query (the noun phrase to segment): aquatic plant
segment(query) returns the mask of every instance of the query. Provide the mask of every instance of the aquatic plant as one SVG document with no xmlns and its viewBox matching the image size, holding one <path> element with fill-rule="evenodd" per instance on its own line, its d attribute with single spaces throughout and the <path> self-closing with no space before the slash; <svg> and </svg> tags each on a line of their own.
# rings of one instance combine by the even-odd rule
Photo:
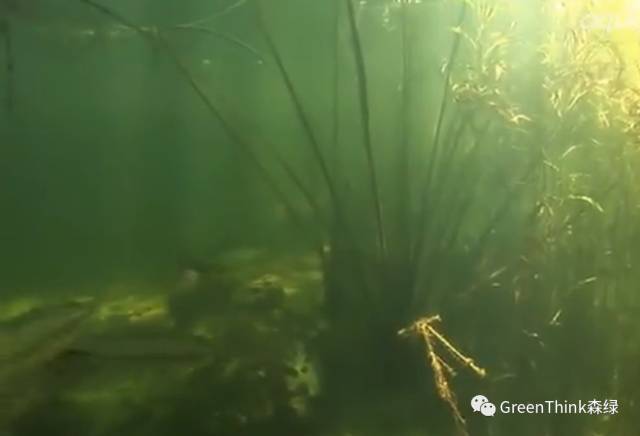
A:
<svg viewBox="0 0 640 436">
<path fill-rule="evenodd" d="M 349 193 L 339 188 L 336 172 L 332 170 L 291 75 L 268 27 L 261 2 L 255 2 L 256 15 L 272 58 L 294 107 L 294 113 L 304 132 L 313 158 L 318 166 L 327 194 L 329 209 L 323 210 L 322 203 L 293 166 L 271 147 L 277 161 L 314 214 L 313 226 L 318 227 L 320 238 L 314 241 L 324 264 L 327 315 L 332 327 L 328 342 L 340 341 L 360 351 L 352 356 L 355 367 L 367 369 L 367 363 L 385 356 L 397 348 L 395 332 L 413 318 L 419 318 L 424 311 L 441 306 L 443 298 L 452 290 L 448 271 L 457 264 L 458 255 L 480 260 L 489 235 L 517 197 L 517 189 L 508 190 L 483 219 L 473 213 L 477 187 L 484 176 L 479 165 L 484 137 L 492 123 L 485 123 L 485 133 L 474 130 L 474 110 L 458 110 L 457 105 L 472 102 L 494 108 L 508 122 L 518 126 L 529 119 L 505 103 L 497 85 L 504 75 L 504 62 L 495 58 L 505 42 L 505 37 L 497 37 L 485 51 L 477 50 L 479 64 L 466 67 L 467 79 L 456 83 L 454 73 L 464 38 L 475 45 L 486 36 L 481 32 L 472 39 L 463 30 L 470 6 L 464 1 L 460 7 L 443 76 L 439 108 L 433 116 L 433 134 L 419 147 L 410 147 L 409 98 L 411 90 L 411 40 L 409 33 L 408 3 L 402 2 L 403 30 L 402 108 L 403 120 L 400 160 L 397 167 L 380 166 L 377 159 L 371 124 L 372 113 L 366 54 L 363 37 L 357 23 L 354 2 L 335 3 L 337 17 L 345 16 L 356 81 L 356 105 L 361 132 L 365 183 L 369 185 L 371 206 L 354 206 Z M 243 150 L 285 207 L 292 219 L 303 229 L 308 225 L 303 222 L 298 211 L 254 150 L 255 144 L 249 143 L 199 85 L 172 48 L 165 29 L 142 27 L 130 22 L 115 11 L 91 0 L 80 1 L 135 32 L 166 53 L 184 78 L 234 143 Z M 462 418 L 454 405 L 452 393 L 446 384 L 440 360 L 431 360 L 439 395 L 450 404 L 459 423 Z M 346 357 L 340 347 L 335 355 L 330 345 L 321 352 L 326 360 L 343 362 Z M 397 197 L 401 199 L 400 213 L 393 217 L 384 215 L 384 208 L 391 209 Z M 398 381 L 387 364 L 380 366 L 391 385 Z M 375 222 L 371 230 L 358 228 L 365 221 L 372 210 Z M 488 22 L 493 14 L 490 10 L 478 9 L 481 23 Z M 471 237 L 475 248 L 461 249 L 460 239 Z M 420 329 L 429 347 L 435 334 L 429 329 Z M 456 173 L 470 175 L 467 186 L 460 186 Z M 410 164 L 414 158 L 427 164 L 414 169 Z M 397 367 L 400 375 L 405 373 L 400 360 L 392 365 Z M 396 181 L 400 181 L 397 191 L 386 192 Z M 352 377 L 354 373 L 348 373 L 336 377 Z"/>
<path fill-rule="evenodd" d="M 376 124 L 385 122 L 376 107 L 377 77 L 372 67 L 374 48 L 357 14 L 364 4 L 350 0 L 332 2 L 334 60 L 330 93 L 333 97 L 329 145 L 314 120 L 271 23 L 270 6 L 259 0 L 248 3 L 263 38 L 266 53 L 204 25 L 201 21 L 164 28 L 140 26 L 95 0 L 78 0 L 138 35 L 163 52 L 230 139 L 246 156 L 322 261 L 325 289 L 324 310 L 331 327 L 319 341 L 317 352 L 324 367 L 323 385 L 334 399 L 349 391 L 360 400 L 376 389 L 385 394 L 415 385 L 425 371 L 424 350 L 398 340 L 397 332 L 414 334 L 423 341 L 435 391 L 463 432 L 465 419 L 457 404 L 452 378 L 455 372 L 438 347 L 481 378 L 486 372 L 451 343 L 460 343 L 493 373 L 494 367 L 506 372 L 510 391 L 524 390 L 533 379 L 532 397 L 543 387 L 559 396 L 587 393 L 566 355 L 581 356 L 603 375 L 587 387 L 616 385 L 617 393 L 625 390 L 612 374 L 630 370 L 610 361 L 616 345 L 608 345 L 600 328 L 615 329 L 638 303 L 628 292 L 635 277 L 632 266 L 638 253 L 629 242 L 640 240 L 632 223 L 638 219 L 636 177 L 638 120 L 640 103 L 635 67 L 625 54 L 624 45 L 581 27 L 566 27 L 550 36 L 533 62 L 512 62 L 517 26 L 499 22 L 500 9 L 490 3 L 462 1 L 449 19 L 452 28 L 446 38 L 446 59 L 439 73 L 417 81 L 416 67 L 422 60 L 415 21 L 422 2 L 396 1 L 385 10 L 386 25 L 397 13 L 398 115 L 391 123 L 400 131 L 395 140 L 382 139 Z M 310 165 L 302 168 L 266 139 L 248 137 L 214 95 L 204 90 L 172 45 L 171 36 L 178 32 L 191 32 L 223 39 L 258 57 L 278 74 L 293 109 L 292 118 L 302 130 Z M 424 318 L 424 313 L 439 313 L 448 323 L 453 339 L 449 340 L 436 325 L 441 316 Z M 559 367 L 569 374 L 561 384 L 546 381 Z M 345 140 L 341 119 L 356 126 Z M 532 435 L 552 423 L 542 420 L 531 428 Z M 430 82 L 427 93 L 417 93 L 419 81 Z M 340 93 L 340 84 L 349 83 L 352 93 Z M 279 291 L 264 304 L 283 299 Z M 5 42 L 10 45 L 10 31 L 4 25 Z M 500 375 L 490 388 L 501 389 Z M 564 434 L 577 434 L 577 426 Z M 482 308 L 470 314 L 469 307 Z"/>
<path fill-rule="evenodd" d="M 327 348 L 327 359 L 336 361 L 333 367 L 345 366 L 345 359 L 363 359 L 357 367 L 366 374 L 367 363 L 395 350 L 391 333 L 411 318 L 420 316 L 420 312 L 439 305 L 438 298 L 453 291 L 441 272 L 450 270 L 463 230 L 478 217 L 472 215 L 474 190 L 465 191 L 455 173 L 469 172 L 480 180 L 482 172 L 475 173 L 484 134 L 474 130 L 473 110 L 451 107 L 456 101 L 459 106 L 464 87 L 481 91 L 474 96 L 467 92 L 467 101 L 486 101 L 487 106 L 495 109 L 505 122 L 518 127 L 531 119 L 506 102 L 497 84 L 504 75 L 504 63 L 498 53 L 507 40 L 504 36 L 492 34 L 493 42 L 478 56 L 481 64 L 476 66 L 484 74 L 471 77 L 463 84 L 454 81 L 453 73 L 464 36 L 475 46 L 486 37 L 482 32 L 472 39 L 462 30 L 469 6 L 466 2 L 461 5 L 444 75 L 440 107 L 434 116 L 432 137 L 418 149 L 409 149 L 408 103 L 410 90 L 410 54 L 406 2 L 401 2 L 403 25 L 402 119 L 403 123 L 398 166 L 381 168 L 376 163 L 371 130 L 371 113 L 365 56 L 361 34 L 356 22 L 354 5 L 347 0 L 345 10 L 356 80 L 356 95 L 364 154 L 365 178 L 370 187 L 371 208 L 355 209 L 348 207 L 347 192 L 337 198 L 329 171 L 322 170 L 335 214 L 333 226 L 327 229 L 328 245 L 324 253 L 327 306 L 333 329 L 332 341 L 347 342 L 349 348 L 359 350 L 353 357 L 346 357 L 340 346 L 331 357 L 332 347 Z M 267 27 L 262 24 L 269 48 L 295 107 L 296 114 L 309 138 L 319 166 L 325 168 L 325 157 L 320 153 L 307 115 L 288 71 Z M 518 188 L 508 191 L 486 218 L 485 228 L 475 237 L 475 249 L 470 249 L 469 257 L 481 258 L 481 251 L 486 249 L 487 238 L 511 206 L 518 193 Z M 437 393 L 449 404 L 458 424 L 464 422 L 459 412 L 438 358 L 430 352 L 430 364 L 434 374 Z M 387 186 L 400 179 L 398 190 L 392 193 L 400 199 L 399 215 L 383 217 L 383 209 L 391 210 L 396 200 L 383 194 L 379 180 L 384 180 Z M 366 222 L 369 211 L 373 213 L 375 224 L 369 233 L 356 232 L 357 222 Z M 391 370 L 394 365 L 381 365 L 390 384 L 398 383 Z M 478 19 L 483 23 L 491 20 L 493 13 L 479 7 Z M 408 163 L 417 156 L 428 165 L 415 171 Z M 433 330 L 419 329 L 430 348 Z M 531 166 L 526 166 L 522 180 L 527 180 Z M 491 77 L 486 74 L 489 67 L 494 72 Z M 416 325 L 423 325 L 421 317 Z M 493 92 L 494 99 L 486 97 Z"/>
</svg>

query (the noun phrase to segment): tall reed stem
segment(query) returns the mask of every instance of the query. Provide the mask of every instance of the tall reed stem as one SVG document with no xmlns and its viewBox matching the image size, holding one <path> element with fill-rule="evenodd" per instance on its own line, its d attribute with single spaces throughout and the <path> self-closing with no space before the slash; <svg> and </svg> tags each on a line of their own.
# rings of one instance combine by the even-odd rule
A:
<svg viewBox="0 0 640 436">
<path fill-rule="evenodd" d="M 364 139 L 364 144 L 367 160 L 367 166 L 374 205 L 377 230 L 378 244 L 382 260 L 386 258 L 386 239 L 383 221 L 382 204 L 375 163 L 371 134 L 370 115 L 367 79 L 365 64 L 360 35 L 356 22 L 354 6 L 352 0 L 345 0 L 347 5 L 351 35 L 352 46 L 355 58 L 357 75 L 361 117 Z"/>
<path fill-rule="evenodd" d="M 306 135 L 314 157 L 320 168 L 322 176 L 329 192 L 333 206 L 339 211 L 340 199 L 335 184 L 332 178 L 325 158 L 323 154 L 318 140 L 295 87 L 278 49 L 265 23 L 260 0 L 255 2 L 257 11 L 259 24 L 261 28 L 268 47 L 282 76 L 286 88 L 294 105 L 296 115 Z"/>
<path fill-rule="evenodd" d="M 285 208 L 289 216 L 295 224 L 303 229 L 302 220 L 293 205 L 250 145 L 231 124 L 195 80 L 193 76 L 183 63 L 158 29 L 148 30 L 132 22 L 114 10 L 92 0 L 78 0 L 116 22 L 135 31 L 154 46 L 159 46 L 169 57 L 173 64 L 208 110 L 211 115 L 219 122 L 225 133 L 243 152 L 256 167 L 260 175 L 277 198 Z M 299 179 L 292 180 L 297 187 Z M 290 169 L 285 167 L 285 171 L 290 175 Z M 303 195 L 307 196 L 303 190 Z"/>
<path fill-rule="evenodd" d="M 449 100 L 451 74 L 453 66 L 457 57 L 461 41 L 461 35 L 458 31 L 454 36 L 444 76 L 443 94 L 436 120 L 436 124 L 433 139 L 431 144 L 432 150 L 430 155 L 425 184 L 422 189 L 422 199 L 419 214 L 419 219 L 418 224 L 419 228 L 417 241 L 413 251 L 414 253 L 414 259 L 417 263 L 422 255 L 423 243 L 423 234 L 425 230 L 429 212 L 429 204 L 431 185 L 436 167 L 436 163 L 438 159 L 440 146 L 440 140 L 444 118 L 447 111 Z M 464 23 L 467 11 L 467 2 L 463 0 L 457 21 L 457 26 L 461 27 Z"/>
<path fill-rule="evenodd" d="M 402 82 L 401 86 L 402 92 L 401 115 L 401 137 L 398 176 L 399 221 L 400 231 L 404 231 L 404 234 L 400 234 L 402 256 L 406 257 L 406 261 L 410 260 L 411 237 L 410 214 L 411 187 L 409 159 L 410 160 L 409 142 L 410 132 L 410 108 L 411 104 L 410 95 L 410 89 L 411 47 L 409 38 L 408 7 L 407 0 L 403 0 L 401 5 L 402 49 Z"/>
<path fill-rule="evenodd" d="M 340 70 L 339 66 L 340 52 L 340 0 L 335 0 L 334 3 L 335 10 L 333 36 L 333 51 L 334 59 L 332 83 L 333 90 L 332 103 L 332 141 L 331 148 L 333 155 L 334 175 L 338 162 L 338 154 L 340 149 L 339 145 L 340 137 L 340 101 L 339 97 L 340 85 Z"/>
</svg>

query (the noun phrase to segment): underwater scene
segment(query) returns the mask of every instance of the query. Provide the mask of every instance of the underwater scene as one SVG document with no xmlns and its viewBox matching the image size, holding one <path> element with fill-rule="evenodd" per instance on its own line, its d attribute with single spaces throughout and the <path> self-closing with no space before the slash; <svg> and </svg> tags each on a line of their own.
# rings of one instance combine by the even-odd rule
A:
<svg viewBox="0 0 640 436">
<path fill-rule="evenodd" d="M 640 1 L 625 0 L 0 0 L 0 436 L 640 436 Z"/>
</svg>

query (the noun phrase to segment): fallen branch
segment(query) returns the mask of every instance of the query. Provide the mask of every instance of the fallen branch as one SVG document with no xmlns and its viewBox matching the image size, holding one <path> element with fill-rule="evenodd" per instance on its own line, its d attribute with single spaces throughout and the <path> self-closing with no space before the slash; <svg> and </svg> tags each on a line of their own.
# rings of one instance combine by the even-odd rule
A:
<svg viewBox="0 0 640 436">
<path fill-rule="evenodd" d="M 437 394 L 443 401 L 447 403 L 452 412 L 456 424 L 463 434 L 467 434 L 466 427 L 466 422 L 459 409 L 454 391 L 450 388 L 449 378 L 456 375 L 454 368 L 444 360 L 441 356 L 436 353 L 435 348 L 437 342 L 464 367 L 468 368 L 478 376 L 482 378 L 486 376 L 486 370 L 477 365 L 473 359 L 466 356 L 453 346 L 450 341 L 435 328 L 434 324 L 441 321 L 441 317 L 438 315 L 433 316 L 420 318 L 409 326 L 398 331 L 398 335 L 403 336 L 407 336 L 412 334 L 417 335 L 422 338 L 425 344 L 427 353 L 427 360 L 433 371 Z"/>
</svg>

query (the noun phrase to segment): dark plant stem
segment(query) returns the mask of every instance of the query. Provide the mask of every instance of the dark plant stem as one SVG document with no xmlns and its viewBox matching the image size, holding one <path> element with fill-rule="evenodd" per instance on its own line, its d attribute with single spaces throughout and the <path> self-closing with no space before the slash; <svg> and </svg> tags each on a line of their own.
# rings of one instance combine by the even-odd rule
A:
<svg viewBox="0 0 640 436">
<path fill-rule="evenodd" d="M 189 84 L 194 92 L 198 95 L 209 111 L 218 121 L 227 135 L 234 143 L 240 147 L 247 157 L 254 165 L 258 169 L 259 173 L 284 207 L 294 223 L 303 230 L 305 230 L 302 220 L 295 208 L 286 195 L 253 150 L 253 149 L 226 119 L 221 112 L 197 83 L 190 72 L 178 57 L 164 37 L 160 36 L 158 38 L 173 61 L 178 70 Z M 298 184 L 299 178 L 296 177 L 293 181 L 296 187 L 300 189 L 302 185 Z M 285 166 L 285 170 L 290 177 L 293 173 L 289 166 Z M 302 190 L 304 196 L 307 198 L 306 190 Z M 311 203 L 311 207 L 315 210 L 315 203 Z M 284 160 L 278 161 L 282 165 Z"/>
<path fill-rule="evenodd" d="M 332 105 L 332 141 L 331 148 L 333 153 L 334 175 L 338 162 L 338 154 L 340 149 L 339 145 L 340 135 L 340 101 L 339 97 L 340 85 L 340 70 L 339 66 L 340 42 L 340 0 L 335 0 L 335 10 L 333 35 L 334 39 L 333 43 L 334 45 L 334 59 L 332 83 L 333 88 Z"/>
<path fill-rule="evenodd" d="M 451 180 L 455 181 L 464 176 L 468 166 L 472 165 L 476 158 L 488 129 L 488 124 L 481 131 L 476 132 L 472 139 L 472 144 L 465 154 L 460 156 L 456 160 L 456 153 L 463 142 L 464 134 L 469 127 L 470 120 L 467 116 L 463 116 L 453 133 L 451 140 L 447 139 L 447 142 L 450 146 L 445 154 L 439 169 L 441 174 L 437 181 L 433 186 L 432 191 L 431 208 L 438 211 L 448 194 L 447 188 Z M 456 161 L 459 165 L 457 171 L 453 168 Z M 455 191 L 455 186 L 449 188 Z"/>
<path fill-rule="evenodd" d="M 437 224 L 437 216 L 447 216 L 441 209 L 440 201 L 446 196 L 447 182 L 454 171 L 452 167 L 453 163 L 454 151 L 458 148 L 463 136 L 466 124 L 465 120 L 461 120 L 454 130 L 447 135 L 447 143 L 451 152 L 448 158 L 443 158 L 440 170 L 441 175 L 437 181 L 438 186 L 431 190 L 430 207 L 434 210 L 438 210 L 439 214 L 435 216 L 431 215 L 426 223 L 421 223 L 422 227 L 414 246 L 414 253 L 420 253 L 414 258 L 418 262 L 422 262 L 422 257 L 431 253 L 424 254 L 423 248 L 427 241 L 432 241 L 434 237 L 442 236 L 432 228 Z M 453 204 L 449 200 L 448 203 Z"/>
<path fill-rule="evenodd" d="M 202 26 L 191 24 L 183 24 L 166 28 L 165 31 L 190 31 L 199 33 L 223 40 L 229 43 L 245 50 L 252 54 L 260 63 L 264 62 L 264 58 L 262 56 L 256 49 L 245 42 L 231 35 Z"/>
<path fill-rule="evenodd" d="M 352 46 L 356 63 L 361 119 L 364 138 L 364 144 L 367 160 L 367 165 L 374 204 L 378 244 L 382 260 L 386 258 L 386 240 L 383 220 L 382 205 L 376 169 L 371 136 L 370 115 L 366 69 L 360 36 L 357 26 L 354 7 L 352 0 L 345 0 L 347 5 L 351 36 Z"/>
<path fill-rule="evenodd" d="M 310 122 L 296 89 L 274 41 L 265 23 L 262 11 L 261 2 L 257 0 L 256 5 L 259 24 L 263 33 L 265 40 L 283 80 L 288 93 L 294 105 L 296 115 L 306 135 L 314 157 L 319 166 L 333 204 L 337 211 L 340 206 L 340 200 L 337 189 L 331 175 L 325 158 L 321 150 L 320 144 L 315 134 Z"/>
<path fill-rule="evenodd" d="M 411 57 L 411 47 L 409 38 L 408 9 L 406 0 L 403 0 L 401 7 L 402 46 L 401 50 L 402 54 L 402 86 L 401 127 L 401 142 L 400 146 L 398 174 L 399 182 L 398 196 L 399 202 L 399 223 L 402 241 L 401 252 L 406 261 L 410 261 L 411 253 L 411 242 L 412 238 L 410 218 L 410 210 L 409 206 L 411 197 L 410 168 L 409 162 L 410 158 L 409 146 L 410 128 L 410 122 L 409 118 L 411 102 L 410 97 L 410 79 Z"/>
<path fill-rule="evenodd" d="M 280 164 L 292 182 L 301 193 L 319 222 L 321 228 L 325 229 L 327 223 L 323 220 L 323 216 L 321 208 L 311 191 L 306 187 L 301 179 L 294 170 L 292 166 L 278 153 L 276 153 L 276 159 Z M 322 246 L 321 241 L 316 241 L 316 245 L 320 247 Z"/>
<path fill-rule="evenodd" d="M 494 213 L 487 224 L 484 231 L 480 233 L 479 237 L 470 251 L 471 258 L 477 258 L 481 256 L 483 252 L 487 247 L 487 241 L 495 228 L 506 215 L 515 201 L 520 197 L 520 192 L 527 184 L 535 173 L 535 171 L 542 161 L 542 157 L 533 160 L 526 169 L 523 175 L 514 185 L 506 195 L 503 202 L 500 206 Z"/>
<path fill-rule="evenodd" d="M 462 38 L 460 33 L 455 33 L 445 73 L 443 94 L 437 117 L 436 126 L 432 143 L 433 151 L 429 164 L 429 168 L 427 174 L 427 191 L 431 183 L 438 155 L 443 122 L 449 102 L 451 73 L 456 60 Z M 465 20 L 467 9 L 467 2 L 463 0 L 457 21 L 457 27 L 461 28 Z"/>
<path fill-rule="evenodd" d="M 190 72 L 177 55 L 163 35 L 157 30 L 148 30 L 136 24 L 131 22 L 119 13 L 92 0 L 78 0 L 120 24 L 135 31 L 154 46 L 159 46 L 169 57 L 177 69 L 214 118 L 219 122 L 225 133 L 243 152 L 256 167 L 260 175 L 277 198 L 285 208 L 292 221 L 304 231 L 303 221 L 293 205 L 249 144 L 244 139 L 240 133 L 229 123 L 220 110 L 197 83 Z"/>
<path fill-rule="evenodd" d="M 431 185 L 439 155 L 440 141 L 443 123 L 449 102 L 451 72 L 457 57 L 462 37 L 460 33 L 455 33 L 452 44 L 444 77 L 443 94 L 436 120 L 434 135 L 431 145 L 432 151 L 429 157 L 429 163 L 427 168 L 425 185 L 422 189 L 422 198 L 419 216 L 419 234 L 421 235 L 424 231 L 424 227 L 428 219 L 429 209 L 429 201 Z M 467 11 L 467 2 L 463 0 L 457 21 L 457 26 L 461 27 L 464 23 Z M 414 255 L 418 260 L 421 254 L 419 249 Z"/>
<path fill-rule="evenodd" d="M 438 216 L 447 216 L 443 211 L 439 209 L 438 198 L 438 191 L 436 188 L 443 189 L 446 180 L 449 176 L 446 171 L 446 161 L 442 161 L 440 165 L 439 171 L 441 178 L 438 182 L 438 186 L 432 186 L 429 193 L 428 204 L 431 209 L 439 212 L 430 214 L 423 213 L 419 215 L 420 218 L 417 224 L 418 230 L 415 235 L 411 249 L 411 260 L 415 267 L 422 262 L 424 255 L 425 245 L 428 239 L 434 236 L 432 233 L 432 228 L 436 223 Z M 447 134 L 447 137 L 453 137 L 452 141 L 460 141 L 462 137 L 460 130 L 460 135 L 453 133 Z M 451 148 L 457 148 L 456 143 L 449 143 Z M 423 197 L 428 194 L 421 191 L 423 201 L 428 201 Z M 423 209 L 418 212 L 426 212 L 426 209 Z M 423 185 L 422 190 L 426 189 Z"/>
<path fill-rule="evenodd" d="M 15 70 L 12 36 L 10 23 L 8 18 L 5 18 L 0 24 L 0 34 L 4 36 L 5 50 L 5 65 L 7 77 L 6 80 L 6 100 L 7 109 L 9 113 L 13 110 L 14 102 L 14 78 Z"/>
<path fill-rule="evenodd" d="M 337 188 L 329 170 L 327 162 L 321 151 L 320 146 L 298 93 L 276 45 L 265 23 L 260 2 L 256 1 L 258 19 L 270 51 L 275 61 L 288 93 L 294 105 L 296 115 L 306 135 L 313 154 L 320 168 L 328 190 L 333 207 L 335 222 L 330 223 L 329 230 L 332 248 L 333 249 L 336 242 L 335 237 L 344 239 L 340 245 L 345 243 L 355 249 L 357 246 L 355 234 L 351 231 L 351 226 L 342 208 L 342 199 L 339 195 Z M 370 286 L 358 286 L 361 303 L 371 307 L 374 303 L 370 294 Z M 354 259 L 354 269 L 359 277 L 364 280 L 367 274 L 361 263 L 362 259 Z M 337 259 L 327 259 L 335 255 L 331 254 L 327 256 L 322 254 L 323 262 L 332 270 L 331 266 Z M 328 293 L 340 291 L 334 287 L 335 283 L 327 283 Z M 341 254 L 337 254 L 339 262 Z M 307 193 L 308 198 L 314 198 Z M 301 181 L 294 180 L 295 184 Z"/>
</svg>

